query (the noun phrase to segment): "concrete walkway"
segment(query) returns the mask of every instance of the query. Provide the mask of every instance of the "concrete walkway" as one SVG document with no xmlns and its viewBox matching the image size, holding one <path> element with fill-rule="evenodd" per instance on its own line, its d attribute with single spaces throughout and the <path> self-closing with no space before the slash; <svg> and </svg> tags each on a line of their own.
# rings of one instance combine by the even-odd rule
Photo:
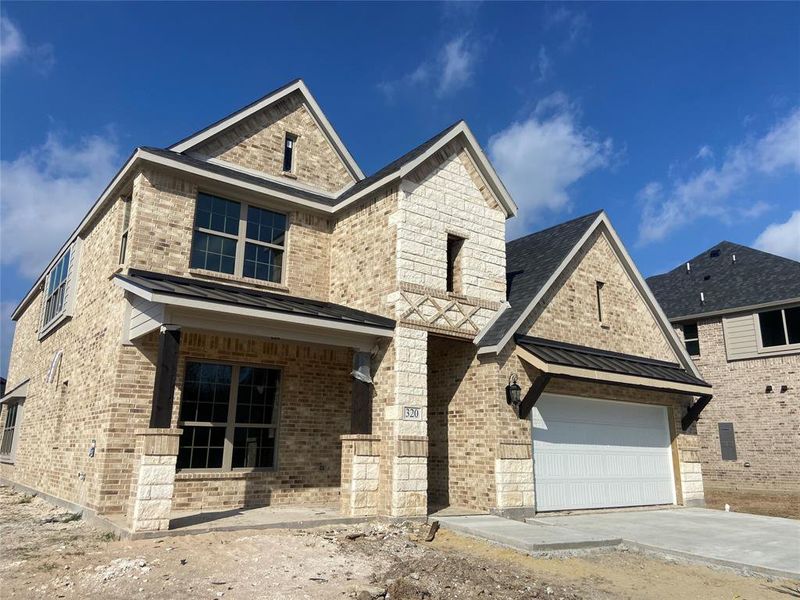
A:
<svg viewBox="0 0 800 600">
<path fill-rule="evenodd" d="M 561 526 L 533 525 L 496 516 L 485 515 L 442 517 L 438 518 L 443 527 L 461 533 L 485 539 L 512 548 L 526 552 L 539 552 L 616 546 L 622 542 L 620 536 L 588 533 Z"/>
<path fill-rule="evenodd" d="M 489 515 L 443 517 L 439 519 L 443 527 L 462 533 L 478 537 L 525 552 L 537 552 L 614 546 L 623 542 L 632 547 L 768 575 L 796 579 L 800 579 L 800 521 L 696 508 L 598 513 L 564 516 L 543 516 L 524 523 Z"/>
<path fill-rule="evenodd" d="M 617 512 L 563 516 L 548 516 L 532 519 L 534 526 L 559 526 L 597 536 L 618 536 L 631 545 L 718 564 L 783 577 L 800 578 L 800 521 L 795 520 L 698 508 L 680 508 L 651 511 Z"/>
</svg>

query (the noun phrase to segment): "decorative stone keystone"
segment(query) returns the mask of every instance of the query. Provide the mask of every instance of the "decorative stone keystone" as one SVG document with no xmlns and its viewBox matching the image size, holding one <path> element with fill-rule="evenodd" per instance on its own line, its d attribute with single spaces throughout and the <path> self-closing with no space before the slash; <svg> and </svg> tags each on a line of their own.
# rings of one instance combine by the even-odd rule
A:
<svg viewBox="0 0 800 600">
<path fill-rule="evenodd" d="M 177 458 L 181 429 L 151 429 L 136 430 L 136 452 L 139 459 L 136 463 L 134 471 L 134 487 L 131 500 L 132 508 L 130 512 L 132 532 L 168 530 L 173 497 Z"/>
</svg>

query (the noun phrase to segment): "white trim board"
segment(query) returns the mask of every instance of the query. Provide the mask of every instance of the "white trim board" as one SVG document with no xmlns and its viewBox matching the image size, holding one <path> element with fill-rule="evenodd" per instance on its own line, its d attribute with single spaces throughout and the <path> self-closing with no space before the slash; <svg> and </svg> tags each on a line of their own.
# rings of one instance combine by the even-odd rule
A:
<svg viewBox="0 0 800 600">
<path fill-rule="evenodd" d="M 274 103 L 295 92 L 299 92 L 303 97 L 312 116 L 348 169 L 356 181 L 364 179 L 364 174 L 328 120 L 303 80 L 299 79 L 281 88 L 275 92 L 248 106 L 235 112 L 218 122 L 167 148 L 176 152 L 182 153 L 193 148 Z"/>
<path fill-rule="evenodd" d="M 602 211 L 547 281 L 504 335 L 497 345 L 480 348 L 477 354 L 497 354 L 509 343 L 514 335 L 568 266 L 598 228 L 606 234 L 623 267 L 650 310 L 672 349 L 685 368 L 698 378 L 702 378 L 696 366 L 689 356 L 684 346 L 679 340 L 675 331 L 638 270 L 612 225 L 606 213 Z"/>
</svg>

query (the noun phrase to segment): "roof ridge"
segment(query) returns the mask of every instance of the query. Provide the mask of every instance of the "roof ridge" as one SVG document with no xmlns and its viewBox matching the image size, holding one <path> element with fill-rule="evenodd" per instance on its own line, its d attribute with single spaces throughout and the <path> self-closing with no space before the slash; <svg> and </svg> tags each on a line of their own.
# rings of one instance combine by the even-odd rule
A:
<svg viewBox="0 0 800 600">
<path fill-rule="evenodd" d="M 605 209 L 600 209 L 560 223 L 555 224 L 551 226 L 525 235 L 506 242 L 506 245 L 513 244 L 527 239 L 557 228 L 591 217 L 596 217 L 603 213 Z"/>
</svg>

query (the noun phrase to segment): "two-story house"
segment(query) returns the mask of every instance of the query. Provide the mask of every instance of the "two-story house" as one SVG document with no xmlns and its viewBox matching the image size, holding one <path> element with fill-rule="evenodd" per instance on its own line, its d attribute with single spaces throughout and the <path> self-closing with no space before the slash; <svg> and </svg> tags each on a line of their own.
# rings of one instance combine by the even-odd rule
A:
<svg viewBox="0 0 800 600">
<path fill-rule="evenodd" d="M 648 283 L 685 345 L 705 380 L 714 386 L 714 401 L 704 413 L 697 426 L 704 477 L 710 501 L 717 505 L 730 504 L 733 508 L 789 516 L 800 516 L 800 408 L 797 403 L 800 386 L 800 263 L 741 245 L 723 241 L 667 273 L 649 278 Z"/>
<path fill-rule="evenodd" d="M 703 502 L 703 486 L 692 424 L 711 394 L 602 210 L 506 244 L 505 225 L 518 209 L 464 121 L 458 122 L 366 178 L 302 81 L 295 81 L 166 149 L 137 148 L 13 313 L 17 325 L 0 421 L 4 423 L 0 468 L 1 478 L 101 515 L 124 516 L 133 531 L 167 529 L 172 511 L 210 511 L 244 506 L 338 503 L 343 514 L 418 517 L 445 505 L 524 516 L 535 511 Z"/>
</svg>

